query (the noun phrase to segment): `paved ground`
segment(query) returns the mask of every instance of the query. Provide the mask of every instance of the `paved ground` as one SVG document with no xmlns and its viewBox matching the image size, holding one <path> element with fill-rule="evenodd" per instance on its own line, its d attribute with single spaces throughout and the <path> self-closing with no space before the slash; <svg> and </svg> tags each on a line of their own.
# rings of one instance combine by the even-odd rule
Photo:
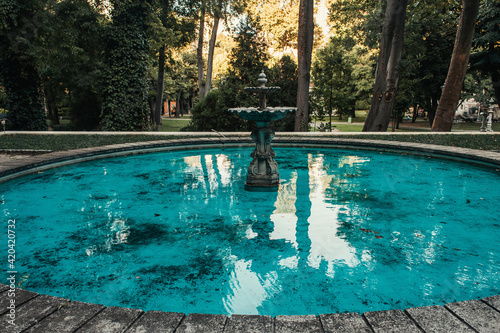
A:
<svg viewBox="0 0 500 333">
<path fill-rule="evenodd" d="M 6 285 L 0 284 L 0 332 L 48 332 L 52 333 L 67 332 L 195 332 L 209 333 L 214 332 L 271 332 L 275 333 L 296 332 L 485 332 L 500 333 L 500 295 L 493 295 L 486 298 L 426 307 L 373 312 L 295 316 L 279 316 L 272 318 L 268 316 L 219 315 L 171 313 L 105 306 L 34 293 L 26 290 L 12 290 Z M 132 150 L 142 152 L 205 146 L 209 147 L 251 144 L 249 138 L 211 137 L 135 143 L 91 148 L 33 156 L 15 155 L 1 157 L 0 168 L 0 177 L 31 172 L 33 167 L 47 168 L 57 164 L 73 163 L 75 159 L 82 160 L 99 158 L 111 154 L 130 154 Z M 408 143 L 351 139 L 308 137 L 299 138 L 285 135 L 278 137 L 273 141 L 276 145 L 299 146 L 311 145 L 384 150 L 396 150 L 428 155 L 437 155 L 452 159 L 461 159 L 466 158 L 477 163 L 484 163 L 500 166 L 500 153 L 485 151 L 475 151 L 470 149 Z"/>
<path fill-rule="evenodd" d="M 411 308 L 404 311 L 396 310 L 368 312 L 361 315 L 357 313 L 293 316 L 278 316 L 234 315 L 230 317 L 224 315 L 188 314 L 154 311 L 143 312 L 143 310 L 117 307 L 109 307 L 38 294 L 20 289 L 14 290 L 15 298 L 7 285 L 0 284 L 0 332 L 29 332 L 36 333 L 87 332 L 91 333 L 122 332 L 132 333 L 147 332 L 155 333 L 166 332 L 185 333 L 189 332 L 212 333 L 250 333 L 255 332 L 282 333 L 295 332 L 314 333 L 341 332 L 345 333 L 372 332 L 477 332 L 500 333 L 500 295 L 478 300 L 472 300 L 438 306 Z M 15 308 L 10 304 L 14 300 Z"/>
<path fill-rule="evenodd" d="M 4 154 L 0 154 L 0 164 L 2 164 L 8 162 L 12 160 L 16 160 L 21 159 L 27 157 L 29 157 L 29 155 L 18 155 Z"/>
</svg>

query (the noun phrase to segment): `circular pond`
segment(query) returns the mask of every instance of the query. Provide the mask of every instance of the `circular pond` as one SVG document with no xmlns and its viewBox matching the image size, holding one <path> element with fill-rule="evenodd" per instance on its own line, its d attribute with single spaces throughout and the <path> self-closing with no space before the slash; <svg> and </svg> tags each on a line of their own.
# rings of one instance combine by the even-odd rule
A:
<svg viewBox="0 0 500 333">
<path fill-rule="evenodd" d="M 399 309 L 478 298 L 497 294 L 500 287 L 500 219 L 498 213 L 500 198 L 500 171 L 432 158 L 363 151 L 305 148 L 276 148 L 281 184 L 277 193 L 246 192 L 244 186 L 251 148 L 167 152 L 104 159 L 51 169 L 0 184 L 0 207 L 5 231 L 9 220 L 15 221 L 17 282 L 20 287 L 41 293 L 88 302 L 153 310 L 193 313 L 288 315 Z M 4 231 L 2 243 L 7 244 L 7 235 Z"/>
</svg>

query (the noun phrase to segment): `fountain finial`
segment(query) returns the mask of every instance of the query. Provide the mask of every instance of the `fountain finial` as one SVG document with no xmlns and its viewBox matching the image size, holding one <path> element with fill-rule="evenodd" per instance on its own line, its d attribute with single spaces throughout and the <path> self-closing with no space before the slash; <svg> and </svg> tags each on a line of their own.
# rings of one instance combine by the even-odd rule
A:
<svg viewBox="0 0 500 333">
<path fill-rule="evenodd" d="M 266 82 L 267 84 L 267 79 L 264 71 L 263 69 L 262 72 L 260 74 L 258 79 L 259 87 L 265 87 Z"/>
</svg>

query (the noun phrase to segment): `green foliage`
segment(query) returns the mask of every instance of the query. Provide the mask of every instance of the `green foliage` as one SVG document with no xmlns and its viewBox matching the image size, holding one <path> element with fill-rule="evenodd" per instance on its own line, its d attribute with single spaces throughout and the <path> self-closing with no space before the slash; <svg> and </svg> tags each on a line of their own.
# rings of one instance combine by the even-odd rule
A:
<svg viewBox="0 0 500 333">
<path fill-rule="evenodd" d="M 72 92 L 69 104 L 70 112 L 73 128 L 76 130 L 92 130 L 96 129 L 100 122 L 101 102 L 99 94 L 91 89 L 91 87 L 83 87 Z"/>
<path fill-rule="evenodd" d="M 47 127 L 39 93 L 40 79 L 36 68 L 36 54 L 38 50 L 36 43 L 37 37 L 37 30 L 43 23 L 43 15 L 38 14 L 44 2 L 32 0 L 23 2 L 8 0 L 1 0 L 0 5 L 0 81 L 4 88 L 7 98 L 6 109 L 8 110 L 9 128 L 13 130 L 46 130 Z"/>
<path fill-rule="evenodd" d="M 46 130 L 47 126 L 44 113 L 40 99 L 38 87 L 39 87 L 39 81 L 38 74 L 34 68 L 25 63 L 19 62 L 18 59 L 13 58 L 8 60 L 3 60 L 3 68 L 2 72 L 3 80 L 8 100 L 6 107 L 8 111 L 7 117 L 9 121 L 9 129 L 14 130 L 27 130 L 29 131 Z"/>
<path fill-rule="evenodd" d="M 492 84 L 495 88 L 495 93 L 496 103 L 500 104 L 500 20 L 500 0 L 487 0 L 481 2 L 480 9 L 476 26 L 476 33 L 473 42 L 474 48 L 471 54 L 470 59 L 471 67 L 482 72 L 482 73 L 491 77 Z"/>
<path fill-rule="evenodd" d="M 385 10 L 386 1 L 370 0 L 361 0 L 357 1 L 347 0 L 332 0 L 330 3 L 328 18 L 332 26 L 332 30 L 337 38 L 353 38 L 358 43 L 365 43 L 373 48 L 378 44 Z"/>
<path fill-rule="evenodd" d="M 147 101 L 149 85 L 147 78 L 149 67 L 149 60 L 148 56 L 149 46 L 146 30 L 146 19 L 149 6 L 142 1 L 113 0 L 114 9 L 112 15 L 113 21 L 112 25 L 108 30 L 108 41 L 106 61 L 107 68 L 104 92 L 104 99 L 102 109 L 102 130 L 125 131 L 145 130 L 148 126 L 148 120 L 149 110 Z"/>
<path fill-rule="evenodd" d="M 297 69 L 297 65 L 293 59 L 289 56 L 285 55 L 272 67 L 267 72 L 268 86 L 279 86 L 281 90 L 269 94 L 267 104 L 272 107 L 281 106 L 285 106 L 294 107 L 297 102 L 297 90 L 298 84 Z M 289 113 L 282 119 L 271 123 L 271 127 L 276 131 L 293 132 L 295 123 L 295 113 Z"/>
<path fill-rule="evenodd" d="M 268 81 L 267 86 L 279 86 L 280 90 L 275 93 L 271 93 L 268 97 L 268 105 L 273 106 L 295 106 L 297 99 L 297 64 L 289 55 L 285 55 L 273 66 L 268 70 L 266 72 Z"/>
<path fill-rule="evenodd" d="M 266 45 L 260 34 L 259 27 L 256 23 L 252 22 L 248 19 L 242 22 L 238 30 L 235 40 L 237 43 L 237 47 L 232 50 L 229 63 L 232 71 L 231 75 L 237 76 L 244 86 L 246 86 L 255 83 L 261 70 L 265 69 L 265 63 L 268 59 L 268 55 L 265 50 L 267 49 Z"/>
<path fill-rule="evenodd" d="M 190 105 L 194 97 L 197 86 L 197 76 L 196 57 L 195 53 L 185 52 L 178 57 L 170 59 L 165 74 L 165 82 L 164 84 L 165 100 L 174 100 L 179 102 L 183 105 Z"/>
<path fill-rule="evenodd" d="M 474 40 L 474 45 L 476 49 L 471 59 L 476 67 L 485 69 L 487 71 L 493 68 L 497 71 L 500 66 L 500 46 L 498 42 L 500 39 L 500 1 L 496 0 L 488 0 L 481 2 L 480 9 L 476 26 L 476 32 Z"/>
<path fill-rule="evenodd" d="M 58 123 L 58 108 L 68 106 L 73 128 L 81 130 L 92 130 L 97 128 L 100 122 L 101 102 L 102 98 L 98 92 L 102 91 L 102 83 L 104 43 L 104 26 L 99 22 L 103 19 L 86 0 L 61 1 L 53 9 L 53 14 L 44 29 L 43 47 L 40 56 L 39 71 L 42 77 L 42 87 L 45 96 L 50 119 Z"/>
<path fill-rule="evenodd" d="M 0 86 L 0 113 L 7 113 L 7 110 L 5 109 L 7 102 L 7 95 L 6 95 L 4 87 L 1 84 Z"/>
<path fill-rule="evenodd" d="M 394 114 L 399 115 L 405 112 L 408 108 L 417 104 L 431 114 L 435 111 L 447 73 L 453 48 L 461 5 L 460 0 L 431 0 L 423 2 L 409 0 L 407 10 L 404 38 L 404 44 L 399 73 L 398 90 L 395 101 Z M 386 1 L 368 0 L 357 1 L 343 0 L 331 0 L 329 18 L 333 25 L 333 31 L 342 38 L 353 38 L 358 46 L 363 44 L 371 48 L 377 48 L 379 43 L 381 28 L 383 23 Z M 372 69 L 367 66 L 358 67 L 354 66 L 353 70 L 355 83 L 358 91 L 366 91 L 370 87 L 368 76 Z M 366 64 L 366 59 L 357 63 Z"/>
<path fill-rule="evenodd" d="M 313 112 L 319 117 L 327 115 L 332 116 L 335 110 L 340 115 L 352 114 L 355 110 L 356 94 L 356 86 L 353 77 L 353 69 L 356 59 L 352 55 L 353 45 L 352 40 L 346 39 L 338 39 L 332 38 L 329 44 L 323 48 L 318 50 L 312 68 L 312 74 L 314 86 L 313 94 L 315 100 Z"/>
<path fill-rule="evenodd" d="M 424 6 L 418 2 L 409 3 L 403 51 L 401 63 L 400 79 L 394 109 L 397 114 L 403 114 L 408 107 L 418 104 L 433 115 L 435 111 L 441 94 L 441 90 L 446 78 L 454 45 L 458 20 L 461 6 L 457 1 L 430 1 Z"/>
<path fill-rule="evenodd" d="M 247 131 L 254 127 L 254 125 L 240 118 L 236 115 L 228 112 L 229 108 L 254 106 L 258 106 L 258 101 L 256 97 L 244 91 L 244 87 L 249 86 L 256 86 L 258 77 L 260 73 L 265 67 L 265 61 L 268 55 L 264 52 L 265 48 L 265 44 L 260 37 L 257 29 L 253 27 L 251 21 L 247 20 L 242 22 L 242 24 L 235 39 L 237 43 L 237 47 L 232 51 L 230 59 L 230 68 L 227 76 L 220 81 L 218 85 L 219 89 L 210 92 L 203 101 L 199 102 L 192 110 L 192 123 L 185 129 L 192 131 L 211 131 L 212 129 L 218 131 Z"/>
<path fill-rule="evenodd" d="M 465 75 L 464 86 L 461 95 L 461 100 L 464 101 L 473 98 L 476 102 L 480 103 L 481 107 L 485 108 L 489 108 L 492 100 L 494 99 L 494 92 L 492 84 L 490 77 L 478 71 L 470 71 Z"/>
<path fill-rule="evenodd" d="M 192 121 L 190 125 L 186 130 L 193 131 L 209 131 L 213 130 L 220 131 L 247 131 L 251 130 L 250 124 L 241 119 L 238 115 L 228 112 L 229 106 L 225 103 L 232 103 L 226 96 L 226 92 L 219 89 L 211 91 L 207 96 L 194 107 L 192 111 Z"/>
</svg>

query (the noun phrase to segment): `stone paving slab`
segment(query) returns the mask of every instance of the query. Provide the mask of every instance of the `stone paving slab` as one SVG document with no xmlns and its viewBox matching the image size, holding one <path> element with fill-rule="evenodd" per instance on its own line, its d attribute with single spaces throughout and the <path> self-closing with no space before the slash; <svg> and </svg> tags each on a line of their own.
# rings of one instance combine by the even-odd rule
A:
<svg viewBox="0 0 500 333">
<path fill-rule="evenodd" d="M 494 296 L 488 297 L 481 299 L 485 302 L 491 306 L 499 310 L 500 310 L 500 295 L 498 295 Z"/>
<path fill-rule="evenodd" d="M 446 304 L 445 307 L 451 311 L 463 320 L 469 325 L 477 331 L 483 333 L 496 333 L 500 332 L 500 312 L 489 305 L 479 300 L 469 300 L 455 303 Z"/>
<path fill-rule="evenodd" d="M 69 302 L 69 300 L 57 297 L 41 295 L 25 303 L 18 308 L 16 306 L 15 319 L 15 327 L 9 323 L 10 318 L 8 313 L 1 316 L 0 319 L 0 332 L 18 333 L 37 323 L 54 312 L 65 304 Z"/>
<path fill-rule="evenodd" d="M 320 321 L 318 317 L 313 315 L 302 315 L 300 316 L 275 316 L 275 333 L 301 332 L 304 333 L 323 333 Z"/>
<path fill-rule="evenodd" d="M 420 333 L 421 331 L 418 327 L 409 317 L 405 315 L 403 311 L 399 310 L 391 310 L 387 311 L 379 311 L 363 313 L 365 317 L 375 333 L 379 332 L 390 333 L 392 332 L 397 333 L 403 332 L 408 333 L 416 332 Z"/>
<path fill-rule="evenodd" d="M 0 314 L 3 314 L 9 311 L 8 307 L 11 303 L 11 300 L 14 299 L 15 301 L 15 308 L 21 305 L 27 301 L 39 295 L 38 294 L 27 290 L 17 289 L 13 292 L 9 292 L 10 288 L 8 286 L 4 285 L 2 289 L 6 288 L 0 295 Z"/>
<path fill-rule="evenodd" d="M 250 333 L 265 332 L 274 333 L 317 332 L 321 333 L 340 332 L 344 333 L 355 332 L 488 332 L 500 332 L 500 309 L 497 304 L 500 295 L 477 300 L 452 303 L 442 306 L 431 306 L 397 310 L 367 312 L 363 314 L 351 313 L 296 316 L 281 316 L 235 315 L 189 314 L 155 311 L 149 311 L 145 313 L 141 310 L 116 307 L 105 307 L 101 305 L 79 302 L 51 296 L 41 295 L 16 289 L 16 295 L 35 296 L 16 308 L 16 327 L 8 323 L 9 318 L 5 312 L 0 318 L 0 332 L 50 333 L 55 332 L 77 332 L 178 333 L 200 332 L 205 333 Z M 5 285 L 0 284 L 0 290 L 5 290 Z M 6 290 L 0 296 L 5 296 Z"/>
<path fill-rule="evenodd" d="M 102 333 L 118 333 L 125 332 L 143 312 L 142 310 L 117 307 L 108 307 L 94 317 L 78 330 L 75 332 L 82 333 L 93 333 L 97 332 Z"/>
<path fill-rule="evenodd" d="M 53 313 L 50 317 L 46 318 L 22 333 L 58 332 L 72 332 L 80 327 L 105 308 L 103 305 L 93 304 L 75 301 L 63 306 L 57 311 Z"/>
<path fill-rule="evenodd" d="M 374 332 L 360 314 L 356 313 L 343 313 L 341 314 L 325 314 L 319 315 L 323 328 L 325 333 L 369 333 Z"/>
<path fill-rule="evenodd" d="M 181 313 L 177 313 L 156 311 L 148 311 L 137 320 L 125 333 L 147 333 L 151 332 L 160 333 L 174 333 L 176 329 L 179 325 L 185 315 Z"/>
<path fill-rule="evenodd" d="M 198 314 L 189 314 L 182 322 L 175 332 L 178 333 L 195 333 L 199 332 L 210 333 L 218 333 L 223 332 L 227 317 L 224 315 Z"/>
<path fill-rule="evenodd" d="M 224 329 L 224 333 L 273 333 L 273 320 L 270 316 L 248 315 L 232 315 L 229 319 Z"/>
<path fill-rule="evenodd" d="M 426 332 L 440 332 L 444 333 L 453 332 L 459 333 L 464 332 L 475 332 L 472 329 L 449 311 L 441 306 L 429 306 L 425 307 L 412 308 L 405 310 L 415 322 Z"/>
</svg>

